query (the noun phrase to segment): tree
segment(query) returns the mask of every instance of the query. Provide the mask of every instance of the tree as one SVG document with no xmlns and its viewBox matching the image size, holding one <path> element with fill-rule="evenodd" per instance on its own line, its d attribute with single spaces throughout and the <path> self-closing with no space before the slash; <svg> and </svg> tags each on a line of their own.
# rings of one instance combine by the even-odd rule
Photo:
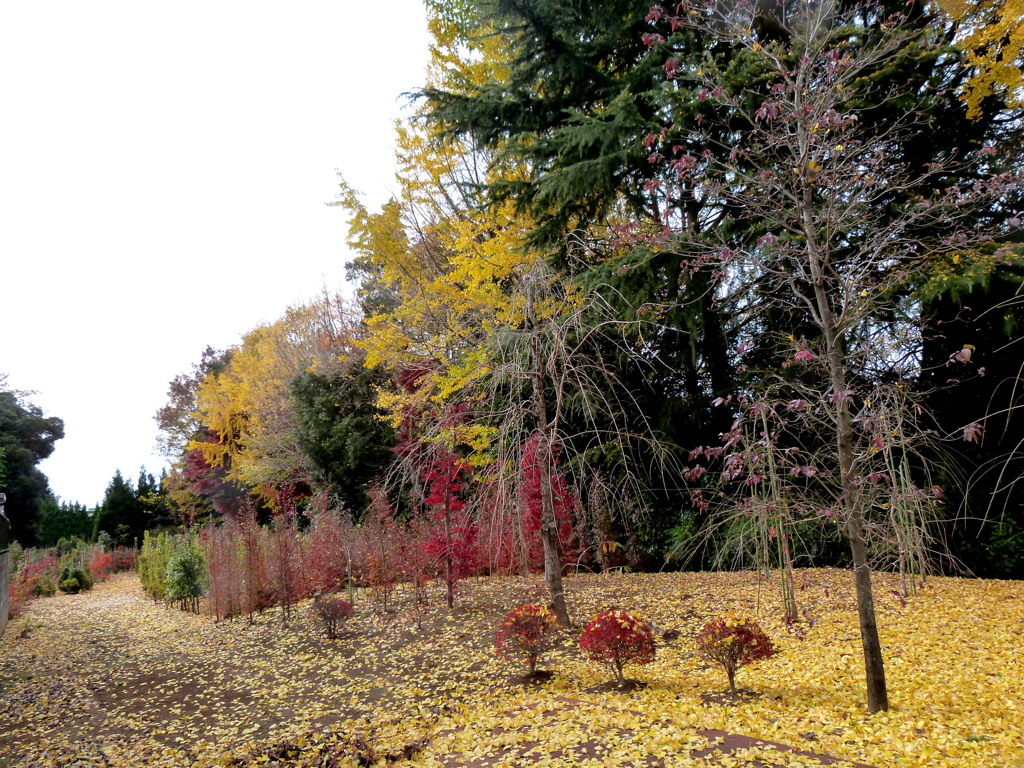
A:
<svg viewBox="0 0 1024 768">
<path fill-rule="evenodd" d="M 11 521 L 11 537 L 25 545 L 35 543 L 35 528 L 44 503 L 50 496 L 47 478 L 36 465 L 53 453 L 56 441 L 64 437 L 64 424 L 60 418 L 45 416 L 42 410 L 28 401 L 29 393 L 8 389 L 5 375 L 0 375 L 0 458 L 2 465 L 0 476 L 0 490 L 8 495 L 4 510 Z"/>
<path fill-rule="evenodd" d="M 783 356 L 782 365 L 755 390 L 767 408 L 787 390 L 798 432 L 821 439 L 817 481 L 828 501 L 819 513 L 835 521 L 851 547 L 870 711 L 889 708 L 875 615 L 869 559 L 869 477 L 882 445 L 871 420 L 878 387 L 910 378 L 916 371 L 912 325 L 890 319 L 909 317 L 905 290 L 910 276 L 921 272 L 925 259 L 966 250 L 985 228 L 983 212 L 1002 200 L 1016 182 L 1014 175 L 986 173 L 985 152 L 947 156 L 921 167 L 902 151 L 926 124 L 927 114 L 916 110 L 920 91 L 935 92 L 940 85 L 925 79 L 889 80 L 890 72 L 922 58 L 939 57 L 943 48 L 931 29 L 871 5 L 851 10 L 827 3 L 799 11 L 782 25 L 779 38 L 757 34 L 753 8 L 738 8 L 725 13 L 709 5 L 682 5 L 670 25 L 727 40 L 765 74 L 762 82 L 737 84 L 728 77 L 734 60 L 705 59 L 700 67 L 685 67 L 669 57 L 665 69 L 685 94 L 696 88 L 711 107 L 700 125 L 679 125 L 681 140 L 653 138 L 654 156 L 675 169 L 680 187 L 690 187 L 721 217 L 759 224 L 760 237 L 729 237 L 722 227 L 713 233 L 679 229 L 675 249 L 682 259 L 715 264 L 723 292 L 761 283 L 771 291 L 744 295 L 743 305 L 751 318 L 770 311 L 806 319 L 811 338 L 775 337 L 768 351 Z M 687 145 L 706 143 L 712 123 L 746 126 L 748 132 L 701 156 L 689 155 Z M 903 101 L 910 108 L 894 121 L 877 121 L 871 111 L 884 85 L 888 101 Z M 656 7 L 651 18 L 660 20 L 664 12 Z M 787 375 L 793 365 L 800 368 L 800 376 Z"/>
<path fill-rule="evenodd" d="M 377 390 L 387 383 L 381 370 L 366 370 L 362 364 L 365 355 L 355 354 L 331 368 L 325 366 L 300 373 L 291 381 L 290 392 L 298 421 L 297 446 L 311 464 L 315 482 L 326 488 L 352 513 L 361 514 L 369 504 L 369 490 L 394 456 L 391 449 L 395 441 L 394 429 L 383 418 L 384 412 L 376 406 Z"/>
<path fill-rule="evenodd" d="M 118 469 L 106 488 L 103 500 L 95 512 L 93 528 L 93 540 L 102 531 L 106 531 L 118 545 L 134 546 L 142 541 L 144 532 L 148 527 L 149 519 L 131 481 L 125 479 Z M 143 468 L 143 477 L 147 476 Z"/>
<path fill-rule="evenodd" d="M 249 331 L 224 365 L 208 371 L 196 389 L 190 418 L 204 427 L 186 442 L 179 472 L 194 476 L 188 487 L 203 494 L 252 493 L 273 508 L 283 488 L 291 486 L 308 496 L 322 475 L 324 455 L 319 454 L 320 470 L 314 467 L 297 408 L 304 407 L 308 425 L 320 418 L 308 401 L 301 403 L 293 399 L 293 383 L 299 376 L 330 376 L 341 367 L 336 360 L 359 355 L 353 344 L 358 324 L 352 310 L 339 299 L 326 295 L 306 305 L 290 308 L 281 319 Z M 307 386 L 298 392 L 315 397 Z"/>
<path fill-rule="evenodd" d="M 45 547 L 54 546 L 61 538 L 86 540 L 91 537 L 93 529 L 92 513 L 83 505 L 77 502 L 71 503 L 60 501 L 51 495 L 45 498 L 41 507 L 41 512 L 35 527 L 37 545 Z"/>
<path fill-rule="evenodd" d="M 969 107 L 968 112 L 971 117 L 980 117 L 987 111 L 983 103 L 996 97 L 1012 106 L 1024 107 L 1024 3 L 1019 0 L 940 0 L 939 6 L 958 25 L 958 41 L 965 51 L 968 62 L 975 70 L 963 91 L 963 97 Z"/>
<path fill-rule="evenodd" d="M 733 389 L 733 369 L 728 358 L 727 312 L 713 293 L 711 270 L 686 269 L 672 253 L 658 246 L 669 211 L 693 211 L 697 200 L 663 194 L 664 166 L 649 162 L 643 139 L 688 116 L 664 110 L 663 60 L 645 45 L 647 0 L 593 0 L 570 4 L 549 0 L 500 0 L 496 2 L 432 3 L 437 19 L 456 28 L 465 51 L 499 42 L 501 65 L 486 77 L 454 76 L 420 90 L 426 116 L 440 136 L 465 141 L 492 160 L 491 174 L 483 181 L 491 206 L 510 206 L 535 222 L 525 239 L 549 254 L 556 269 L 580 281 L 600 302 L 603 322 L 613 313 L 629 343 L 601 351 L 635 404 L 618 424 L 640 433 L 658 432 L 663 443 L 710 440 L 729 425 L 709 404 Z M 668 520 L 678 514 L 680 493 L 657 478 L 644 493 Z M 618 480 L 626 483 L 643 462 L 616 462 L 617 449 L 590 457 Z M 695 40 L 689 55 L 702 55 L 705 45 Z M 501 172 L 500 166 L 520 168 L 516 175 Z M 650 241 L 641 249 L 634 235 Z"/>
</svg>

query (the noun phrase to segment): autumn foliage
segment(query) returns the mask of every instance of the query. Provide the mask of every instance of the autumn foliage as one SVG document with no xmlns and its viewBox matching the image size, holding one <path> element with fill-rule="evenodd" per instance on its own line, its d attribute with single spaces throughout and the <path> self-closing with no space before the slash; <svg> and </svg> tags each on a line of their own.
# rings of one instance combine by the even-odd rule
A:
<svg viewBox="0 0 1024 768">
<path fill-rule="evenodd" d="M 770 639 L 755 621 L 742 618 L 718 618 L 706 623 L 697 638 L 697 646 L 700 653 L 706 658 L 723 666 L 728 676 L 730 693 L 736 693 L 735 674 L 739 667 L 774 655 L 776 651 Z"/>
<path fill-rule="evenodd" d="M 621 610 L 600 613 L 587 625 L 580 639 L 581 650 L 590 660 L 608 665 L 615 673 L 617 682 L 621 686 L 626 683 L 621 670 L 628 663 L 646 664 L 652 662 L 655 656 L 655 645 L 653 633 L 648 625 L 636 616 Z"/>
<path fill-rule="evenodd" d="M 337 639 L 340 629 L 353 612 L 352 604 L 339 597 L 324 597 L 318 595 L 314 601 L 314 608 L 326 631 L 329 639 Z"/>
<path fill-rule="evenodd" d="M 114 566 L 113 557 L 112 553 L 97 552 L 89 561 L 88 566 L 94 582 L 100 582 L 107 579 Z"/>
<path fill-rule="evenodd" d="M 521 656 L 529 668 L 529 674 L 534 676 L 539 658 L 550 646 L 557 622 L 554 613 L 547 607 L 534 604 L 525 604 L 510 611 L 503 619 L 496 635 L 495 652 L 505 660 Z"/>
</svg>

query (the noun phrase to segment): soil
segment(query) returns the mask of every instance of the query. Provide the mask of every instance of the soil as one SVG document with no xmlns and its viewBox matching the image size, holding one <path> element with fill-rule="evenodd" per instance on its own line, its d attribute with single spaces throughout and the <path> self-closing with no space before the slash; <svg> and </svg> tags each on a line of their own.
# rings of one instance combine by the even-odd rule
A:
<svg viewBox="0 0 1024 768">
<path fill-rule="evenodd" d="M 537 600 L 537 586 L 524 580 L 476 582 L 451 613 L 439 597 L 429 611 L 377 612 L 363 594 L 357 596 L 357 613 L 337 640 L 329 640 L 308 605 L 298 607 L 285 627 L 280 612 L 217 623 L 207 616 L 194 616 L 147 600 L 133 574 L 121 574 L 85 593 L 37 600 L 0 640 L 0 768 L 47 766 L 234 765 L 335 765 L 342 756 L 399 762 L 427 750 L 443 765 L 485 768 L 511 758 L 532 763 L 527 753 L 543 744 L 527 739 L 477 758 L 442 752 L 443 735 L 462 732 L 452 716 L 463 704 L 471 711 L 490 696 L 510 696 L 510 688 L 533 693 L 542 703 L 526 717 L 537 724 L 556 717 L 577 717 L 581 732 L 590 732 L 595 704 L 577 697 L 595 693 L 602 711 L 634 702 L 620 695 L 642 691 L 648 682 L 630 679 L 624 688 L 612 682 L 574 689 L 549 669 L 509 678 L 509 666 L 493 655 L 493 630 L 510 606 Z M 601 760 L 615 741 L 638 737 L 630 727 L 611 727 L 548 753 L 556 763 L 588 758 Z M 739 734 L 697 731 L 700 743 L 689 755 L 708 759 L 753 745 L 773 745 Z M 375 734 L 413 720 L 435 724 L 426 733 L 396 739 L 391 747 L 378 745 Z M 558 659 L 578 658 L 578 632 L 566 629 L 544 663 L 562 669 Z M 806 765 L 833 765 L 835 759 L 774 744 L 779 752 L 802 754 Z M 607 598 L 597 593 L 573 598 L 588 610 L 606 609 Z M 492 736 L 514 734 L 526 727 L 514 725 L 523 714 L 508 711 L 509 725 L 494 728 Z M 662 638 L 669 643 L 682 642 L 677 631 Z M 664 763 L 653 757 L 642 764 L 656 767 Z"/>
</svg>

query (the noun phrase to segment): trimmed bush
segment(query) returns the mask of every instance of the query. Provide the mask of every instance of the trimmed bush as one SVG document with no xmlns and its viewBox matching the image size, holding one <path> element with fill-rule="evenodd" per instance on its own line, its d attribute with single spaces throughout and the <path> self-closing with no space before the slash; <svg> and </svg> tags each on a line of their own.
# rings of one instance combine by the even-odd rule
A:
<svg viewBox="0 0 1024 768">
<path fill-rule="evenodd" d="M 648 625 L 637 617 L 624 611 L 609 611 L 598 614 L 587 626 L 580 639 L 580 648 L 590 660 L 607 665 L 614 671 L 618 685 L 622 686 L 626 683 L 621 671 L 627 663 L 647 664 L 655 659 L 655 643 L 653 633 Z"/>
<path fill-rule="evenodd" d="M 75 593 L 88 590 L 92 588 L 93 582 L 87 571 L 78 565 L 65 565 L 61 570 L 58 582 L 59 587 L 63 592 L 70 593 Z M 74 581 L 74 587 L 71 589 L 66 588 L 64 584 L 69 584 Z"/>
<path fill-rule="evenodd" d="M 530 675 L 536 674 L 536 666 L 540 657 L 550 646 L 557 622 L 555 615 L 548 607 L 534 604 L 525 604 L 514 609 L 505 616 L 497 632 L 495 642 L 495 652 L 501 657 L 507 659 L 521 657 L 528 666 Z"/>
<path fill-rule="evenodd" d="M 314 609 L 324 625 L 329 639 L 337 639 L 340 629 L 352 614 L 353 610 L 351 603 L 339 597 L 322 597 L 318 595 L 314 600 Z"/>
<path fill-rule="evenodd" d="M 727 673 L 730 693 L 736 694 L 735 675 L 739 666 L 749 664 L 754 661 L 772 656 L 776 652 L 770 639 L 755 621 L 743 618 L 719 618 L 706 623 L 697 637 L 698 652 L 706 658 L 723 666 Z"/>
</svg>

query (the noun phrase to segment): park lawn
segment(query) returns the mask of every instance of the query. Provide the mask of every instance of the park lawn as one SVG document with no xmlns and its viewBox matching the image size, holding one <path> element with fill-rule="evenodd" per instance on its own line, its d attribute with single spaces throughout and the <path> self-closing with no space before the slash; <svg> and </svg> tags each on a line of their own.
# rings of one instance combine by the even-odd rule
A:
<svg viewBox="0 0 1024 768">
<path fill-rule="evenodd" d="M 626 693 L 608 689 L 612 673 L 582 658 L 577 647 L 579 629 L 565 631 L 540 665 L 555 675 L 542 685 L 523 685 L 516 676 L 522 671 L 493 655 L 493 631 L 508 608 L 545 598 L 539 579 L 480 578 L 463 584 L 454 613 L 445 609 L 440 593 L 422 614 L 400 593 L 397 611 L 381 614 L 363 592 L 356 597 L 356 615 L 338 640 L 327 640 L 307 603 L 298 608 L 287 628 L 276 610 L 256 618 L 219 623 L 147 601 L 133 575 L 119 576 L 81 595 L 41 599 L 9 626 L 0 644 L 0 766 L 275 765 L 488 765 L 537 764 L 754 766 L 757 760 L 780 766 L 825 766 L 815 753 L 869 766 L 1024 766 L 1024 668 L 1019 657 L 1024 624 L 1024 582 L 934 578 L 918 593 L 903 601 L 892 575 L 876 574 L 876 596 L 892 707 L 888 713 L 866 714 L 862 665 L 850 572 L 818 569 L 797 572 L 798 598 L 807 618 L 791 629 L 783 623 L 775 584 L 750 572 L 582 575 L 566 579 L 570 609 L 579 624 L 603 609 L 632 610 L 655 626 L 660 647 L 654 664 L 627 668 L 627 676 L 646 684 Z M 736 683 L 751 694 L 736 702 L 717 695 L 727 686 L 725 673 L 696 655 L 694 638 L 706 620 L 718 616 L 746 616 L 758 619 L 780 652 L 739 672 Z M 736 745 L 732 734 L 771 742 Z M 772 744 L 789 745 L 800 752 L 781 753 Z"/>
</svg>

